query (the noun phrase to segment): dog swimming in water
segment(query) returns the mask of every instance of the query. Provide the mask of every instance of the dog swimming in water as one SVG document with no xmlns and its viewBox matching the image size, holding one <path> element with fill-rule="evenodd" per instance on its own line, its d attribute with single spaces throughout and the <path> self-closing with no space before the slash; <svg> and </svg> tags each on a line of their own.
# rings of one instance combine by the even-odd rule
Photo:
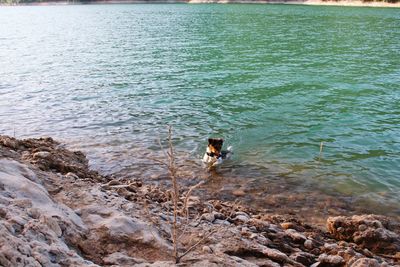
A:
<svg viewBox="0 0 400 267">
<path fill-rule="evenodd" d="M 226 151 L 223 151 L 222 148 L 224 140 L 221 138 L 209 138 L 208 140 L 208 144 L 206 152 L 203 157 L 203 162 L 209 166 L 216 166 L 222 163 L 225 159 L 229 159 L 232 155 L 233 154 L 231 145 L 228 147 Z"/>
</svg>

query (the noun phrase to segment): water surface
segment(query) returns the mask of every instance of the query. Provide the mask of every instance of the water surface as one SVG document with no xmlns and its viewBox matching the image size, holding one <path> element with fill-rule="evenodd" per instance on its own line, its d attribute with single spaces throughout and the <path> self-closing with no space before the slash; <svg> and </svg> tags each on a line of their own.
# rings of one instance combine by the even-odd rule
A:
<svg viewBox="0 0 400 267">
<path fill-rule="evenodd" d="M 0 133 L 22 137 L 49 135 L 64 141 L 71 147 L 87 151 L 93 167 L 107 174 L 113 173 L 162 180 L 165 171 L 148 158 L 160 156 L 157 138 L 165 139 L 166 124 L 174 126 L 174 139 L 186 177 L 209 177 L 208 189 L 226 199 L 236 198 L 231 191 L 243 190 L 248 194 L 240 198 L 266 209 L 292 208 L 293 213 L 303 213 L 313 208 L 322 214 L 354 210 L 400 215 L 400 13 L 398 9 L 280 5 L 170 5 L 100 5 L 25 7 L 0 7 Z M 199 162 L 209 136 L 223 137 L 236 150 L 234 159 L 215 173 L 204 173 Z"/>
</svg>

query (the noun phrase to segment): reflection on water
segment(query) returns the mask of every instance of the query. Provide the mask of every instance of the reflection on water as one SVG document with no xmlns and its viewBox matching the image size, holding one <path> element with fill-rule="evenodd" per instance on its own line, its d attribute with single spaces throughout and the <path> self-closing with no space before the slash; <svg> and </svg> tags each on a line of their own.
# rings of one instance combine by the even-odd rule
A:
<svg viewBox="0 0 400 267">
<path fill-rule="evenodd" d="M 234 191 L 245 191 L 245 195 L 238 197 L 266 209 L 291 209 L 296 213 L 307 214 L 306 210 L 317 207 L 319 214 L 330 214 L 336 209 L 378 211 L 387 214 L 400 214 L 400 168 L 400 96 L 398 88 L 400 81 L 400 14 L 394 9 L 289 6 L 279 5 L 92 5 L 84 6 L 12 7 L 0 9 L 0 133 L 25 137 L 49 135 L 68 143 L 71 148 L 81 149 L 87 152 L 93 167 L 105 173 L 118 173 L 129 176 L 140 176 L 157 181 L 165 180 L 165 171 L 149 158 L 160 156 L 157 138 L 163 138 L 166 123 L 175 128 L 175 142 L 187 177 L 208 178 L 207 189 L 228 199 L 235 198 Z M 199 162 L 209 136 L 223 137 L 236 151 L 233 161 L 213 174 L 204 173 Z M 321 142 L 325 142 L 323 152 L 319 151 Z"/>
</svg>

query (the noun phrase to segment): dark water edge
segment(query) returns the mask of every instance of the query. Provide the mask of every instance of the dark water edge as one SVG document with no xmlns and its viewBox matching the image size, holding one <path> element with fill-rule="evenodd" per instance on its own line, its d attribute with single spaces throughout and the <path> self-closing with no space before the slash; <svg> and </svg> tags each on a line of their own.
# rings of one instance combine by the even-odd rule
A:
<svg viewBox="0 0 400 267">
<path fill-rule="evenodd" d="M 340 193 L 329 188 L 324 183 L 318 184 L 312 182 L 312 177 L 304 177 L 300 179 L 284 175 L 274 168 L 262 168 L 255 166 L 227 161 L 217 168 L 208 169 L 201 162 L 199 158 L 195 158 L 186 151 L 176 150 L 176 156 L 177 171 L 181 188 L 190 188 L 201 181 L 205 183 L 193 193 L 204 201 L 215 200 L 234 202 L 251 208 L 260 212 L 272 215 L 293 216 L 307 223 L 324 227 L 329 216 L 348 216 L 364 214 L 373 214 L 387 216 L 400 221 L 400 208 L 397 202 L 385 202 L 363 195 L 359 195 Z M 120 171 L 108 174 L 115 177 L 134 180 L 139 177 L 148 183 L 151 183 L 162 188 L 171 188 L 171 183 L 167 167 L 159 163 L 166 161 L 162 152 L 147 152 L 143 147 L 141 159 L 135 158 L 135 164 L 124 166 Z M 105 162 L 95 164 L 92 161 L 91 167 L 101 173 L 106 166 L 100 166 Z M 87 155 L 89 159 L 93 156 L 88 150 Z M 82 149 L 76 143 L 73 148 Z"/>
</svg>

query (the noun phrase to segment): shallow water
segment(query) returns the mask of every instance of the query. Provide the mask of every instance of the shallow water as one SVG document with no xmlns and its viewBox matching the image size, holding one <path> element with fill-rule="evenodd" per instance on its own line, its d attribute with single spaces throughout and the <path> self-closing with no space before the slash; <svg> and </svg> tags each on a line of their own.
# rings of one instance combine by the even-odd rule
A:
<svg viewBox="0 0 400 267">
<path fill-rule="evenodd" d="M 134 176 L 139 175 L 157 180 L 164 171 L 149 158 L 160 156 L 157 138 L 166 138 L 166 123 L 174 127 L 175 143 L 187 177 L 209 177 L 208 188 L 214 193 L 230 199 L 234 190 L 244 190 L 248 194 L 240 198 L 264 208 L 293 208 L 296 214 L 316 207 L 322 214 L 330 214 L 330 208 L 343 211 L 355 209 L 386 214 L 400 215 L 400 13 L 398 9 L 280 5 L 96 5 L 29 7 L 0 7 L 0 133 L 22 137 L 49 135 L 67 142 L 70 147 L 86 150 L 93 166 L 105 173 L 117 173 Z M 236 150 L 234 159 L 215 173 L 205 173 L 199 162 L 209 136 L 223 137 Z"/>
</svg>

